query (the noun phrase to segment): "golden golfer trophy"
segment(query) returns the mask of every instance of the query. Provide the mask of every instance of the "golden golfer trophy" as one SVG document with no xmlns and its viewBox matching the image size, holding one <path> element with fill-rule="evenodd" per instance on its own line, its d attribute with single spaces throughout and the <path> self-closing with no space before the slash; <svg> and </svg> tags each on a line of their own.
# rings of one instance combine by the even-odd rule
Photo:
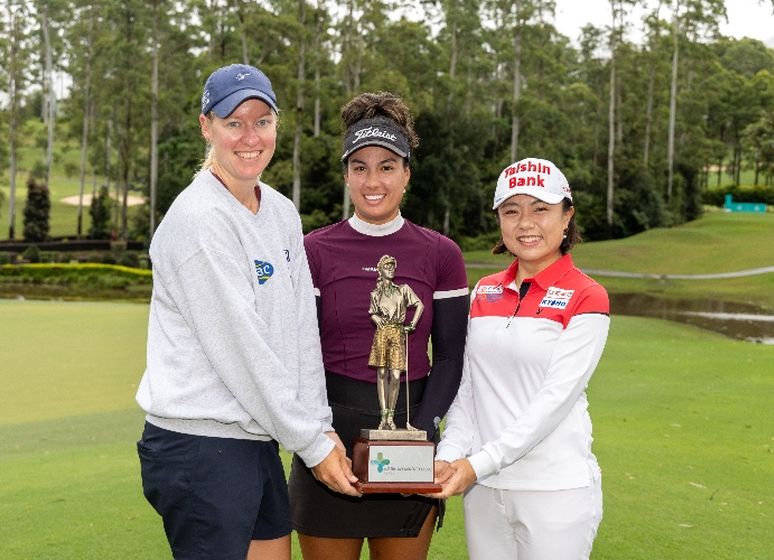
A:
<svg viewBox="0 0 774 560">
<path fill-rule="evenodd" d="M 427 433 L 411 426 L 409 417 L 408 336 L 415 329 L 425 307 L 408 284 L 398 285 L 393 283 L 397 262 L 394 257 L 385 254 L 377 264 L 378 276 L 376 288 L 371 292 L 369 314 L 376 327 L 368 365 L 377 369 L 377 392 L 381 413 L 381 421 L 376 429 L 364 428 L 353 446 L 353 471 L 359 480 L 356 485 L 362 493 L 432 493 L 441 491 L 441 486 L 434 483 L 434 467 L 435 445 L 427 439 Z M 400 389 L 400 375 L 406 373 L 406 428 L 397 428 L 394 416 Z M 407 309 L 415 307 L 411 322 L 406 326 Z"/>
</svg>

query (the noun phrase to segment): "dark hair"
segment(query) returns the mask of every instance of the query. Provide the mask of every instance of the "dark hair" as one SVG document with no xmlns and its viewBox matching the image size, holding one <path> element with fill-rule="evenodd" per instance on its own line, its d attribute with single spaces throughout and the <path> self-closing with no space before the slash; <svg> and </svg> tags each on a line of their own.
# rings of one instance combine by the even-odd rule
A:
<svg viewBox="0 0 774 560">
<path fill-rule="evenodd" d="M 419 138 L 414 129 L 414 122 L 410 110 L 401 98 L 389 92 L 380 91 L 376 92 L 365 92 L 356 96 L 342 106 L 340 115 L 343 123 L 345 134 L 347 130 L 361 120 L 381 117 L 389 119 L 398 125 L 405 134 L 410 146 L 414 151 L 419 145 Z"/>
<path fill-rule="evenodd" d="M 565 236 L 560 246 L 561 255 L 567 254 L 574 246 L 582 241 L 576 222 L 576 215 L 573 214 L 565 231 Z M 499 239 L 493 248 L 491 253 L 496 254 L 510 253 L 505 244 L 501 235 Z M 568 198 L 563 198 L 563 212 L 565 213 L 575 206 Z M 495 211 L 498 217 L 499 223 L 499 214 Z"/>
</svg>

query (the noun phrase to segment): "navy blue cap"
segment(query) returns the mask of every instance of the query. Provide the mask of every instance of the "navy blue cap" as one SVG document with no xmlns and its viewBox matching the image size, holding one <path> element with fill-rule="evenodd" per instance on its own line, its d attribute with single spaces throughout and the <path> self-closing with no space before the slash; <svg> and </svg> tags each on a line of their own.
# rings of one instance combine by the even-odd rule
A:
<svg viewBox="0 0 774 560">
<path fill-rule="evenodd" d="M 217 69 L 212 73 L 206 81 L 201 100 L 201 113 L 206 115 L 212 110 L 219 118 L 226 118 L 244 101 L 251 98 L 257 98 L 269 105 L 274 111 L 278 112 L 276 97 L 269 79 L 264 73 L 252 66 L 241 64 L 234 64 Z"/>
</svg>

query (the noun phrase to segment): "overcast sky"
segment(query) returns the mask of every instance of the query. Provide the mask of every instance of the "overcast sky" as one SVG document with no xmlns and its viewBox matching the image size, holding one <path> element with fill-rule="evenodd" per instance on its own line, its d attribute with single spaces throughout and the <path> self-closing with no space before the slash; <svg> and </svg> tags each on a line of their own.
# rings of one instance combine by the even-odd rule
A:
<svg viewBox="0 0 774 560">
<path fill-rule="evenodd" d="M 774 47 L 774 19 L 771 0 L 726 0 L 728 23 L 723 22 L 720 27 L 722 34 L 738 38 L 745 36 L 760 40 L 770 47 Z M 558 31 L 567 36 L 576 44 L 581 28 L 588 23 L 601 27 L 610 25 L 611 20 L 609 0 L 556 0 L 556 16 L 555 25 Z M 641 17 L 632 14 L 629 35 L 633 41 L 641 34 Z"/>
</svg>

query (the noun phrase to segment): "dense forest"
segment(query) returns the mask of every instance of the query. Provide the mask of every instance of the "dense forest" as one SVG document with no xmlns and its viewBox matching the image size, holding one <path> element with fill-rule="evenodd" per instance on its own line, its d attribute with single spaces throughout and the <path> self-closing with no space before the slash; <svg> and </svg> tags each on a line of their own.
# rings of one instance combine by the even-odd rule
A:
<svg viewBox="0 0 774 560">
<path fill-rule="evenodd" d="M 421 144 L 412 163 L 412 179 L 402 212 L 414 221 L 466 241 L 494 230 L 491 198 L 497 174 L 510 162 L 529 155 L 551 159 L 563 169 L 573 187 L 584 239 L 623 237 L 653 227 L 667 226 L 693 219 L 701 213 L 702 194 L 730 171 L 737 184 L 743 171 L 754 171 L 754 184 L 770 185 L 774 176 L 774 50 L 755 40 L 721 37 L 717 27 L 726 15 L 723 0 L 609 0 L 609 26 L 584 28 L 579 39 L 562 36 L 553 25 L 555 2 L 534 0 L 287 0 L 265 1 L 229 0 L 5 0 L 0 19 L 0 136 L 0 176 L 6 177 L 11 197 L 1 201 L 9 229 L 0 237 L 19 238 L 19 210 L 12 201 L 31 173 L 45 186 L 64 144 L 80 149 L 80 165 L 69 170 L 88 194 L 107 186 L 124 202 L 113 227 L 121 238 L 147 239 L 176 195 L 186 186 L 205 155 L 197 121 L 202 85 L 211 70 L 236 61 L 258 66 L 271 78 L 281 107 L 279 148 L 263 179 L 294 200 L 308 230 L 340 219 L 351 211 L 341 176 L 339 109 L 354 93 L 385 89 L 401 95 L 412 108 Z M 18 147 L 32 142 L 38 149 L 39 159 L 21 173 Z M 137 190 L 147 197 L 147 205 L 130 220 L 125 197 Z"/>
</svg>

